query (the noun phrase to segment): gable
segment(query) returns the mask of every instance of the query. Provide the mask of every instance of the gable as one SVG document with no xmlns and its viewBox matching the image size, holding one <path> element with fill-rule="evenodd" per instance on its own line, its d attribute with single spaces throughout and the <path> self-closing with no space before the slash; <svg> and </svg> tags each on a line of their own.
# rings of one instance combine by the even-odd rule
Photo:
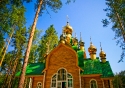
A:
<svg viewBox="0 0 125 88">
<path fill-rule="evenodd" d="M 72 47 L 65 45 L 61 43 L 60 43 L 56 48 L 51 51 L 46 60 L 46 71 L 50 65 L 52 66 L 56 64 L 57 66 L 58 64 L 61 65 L 62 63 L 62 67 L 65 62 L 66 64 L 64 65 L 70 65 L 66 62 L 69 62 L 73 65 L 77 66 L 79 69 L 78 64 L 78 59 L 77 54 L 72 48 Z"/>
</svg>

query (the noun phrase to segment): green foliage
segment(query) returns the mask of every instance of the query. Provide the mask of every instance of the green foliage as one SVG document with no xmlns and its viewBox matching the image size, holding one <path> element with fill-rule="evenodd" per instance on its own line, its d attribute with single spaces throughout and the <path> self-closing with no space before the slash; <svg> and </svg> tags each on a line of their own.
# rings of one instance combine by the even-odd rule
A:
<svg viewBox="0 0 125 88">
<path fill-rule="evenodd" d="M 28 62 L 31 63 L 35 63 L 37 60 L 39 55 L 38 54 L 38 50 L 37 50 L 39 46 L 39 43 L 40 39 L 39 41 L 42 30 L 35 29 L 35 31 L 33 39 L 31 48 Z M 31 26 L 28 31 L 30 34 L 31 28 Z"/>
<path fill-rule="evenodd" d="M 116 41 L 117 46 L 119 44 L 122 50 L 123 51 L 121 55 L 121 60 L 120 58 L 119 62 L 122 61 L 125 55 L 125 0 L 106 0 L 106 2 L 107 8 L 103 10 L 107 12 L 106 15 L 108 18 L 109 19 L 103 19 L 102 22 L 104 27 L 108 26 L 111 22 L 112 24 L 112 29 L 115 33 L 115 35 L 114 39 L 118 39 Z"/>
<path fill-rule="evenodd" d="M 1 87 L 4 81 L 5 75 L 0 75 L 0 87 Z"/>
<path fill-rule="evenodd" d="M 63 0 L 43 0 L 43 1 L 39 15 L 42 15 L 43 11 L 43 10 L 47 10 L 48 6 L 51 10 L 52 8 L 52 11 L 57 12 L 59 8 L 60 9 L 61 8 L 63 4 Z M 36 0 L 35 6 L 35 10 L 36 10 L 40 1 L 41 0 Z M 66 4 L 68 4 L 72 1 L 74 2 L 75 0 L 66 0 Z"/>
<path fill-rule="evenodd" d="M 26 40 L 26 36 L 25 17 L 24 15 L 25 11 L 25 7 L 24 7 L 22 2 L 24 1 L 22 0 L 2 0 L 1 2 L 0 0 L 1 5 L 0 3 L 0 21 L 1 19 L 0 26 L 0 44 L 1 42 L 0 49 L 1 55 L 0 55 L 1 57 L 4 52 L 5 54 L 5 50 L 6 44 L 9 42 L 4 40 L 6 40 L 10 38 L 10 35 L 14 35 L 12 36 L 11 45 L 12 45 L 10 49 L 12 50 L 8 52 L 7 52 L 4 58 L 1 69 L 1 72 L 6 75 L 9 75 L 9 77 L 7 76 L 3 78 L 8 80 L 5 81 L 4 79 L 4 84 L 1 85 L 4 85 L 6 87 L 10 87 L 13 85 L 8 85 L 10 81 L 10 84 L 14 84 L 15 79 L 16 80 L 14 76 L 15 76 L 15 71 L 18 70 L 18 72 L 21 68 L 21 64 L 22 65 L 20 61 L 22 60 L 19 60 L 23 57 L 23 53 L 25 49 Z M 2 47 L 4 47 L 4 49 L 2 52 Z"/>
<path fill-rule="evenodd" d="M 45 58 L 43 57 L 50 52 L 52 50 L 53 50 L 54 47 L 57 43 L 58 45 L 58 38 L 57 33 L 53 25 L 49 25 L 51 26 L 46 30 L 44 35 L 41 37 L 40 44 L 38 49 L 39 55 L 38 62 L 42 62 Z"/>
<path fill-rule="evenodd" d="M 125 88 L 125 71 L 122 71 L 117 74 L 116 72 L 113 82 L 113 84 L 114 88 Z"/>
</svg>

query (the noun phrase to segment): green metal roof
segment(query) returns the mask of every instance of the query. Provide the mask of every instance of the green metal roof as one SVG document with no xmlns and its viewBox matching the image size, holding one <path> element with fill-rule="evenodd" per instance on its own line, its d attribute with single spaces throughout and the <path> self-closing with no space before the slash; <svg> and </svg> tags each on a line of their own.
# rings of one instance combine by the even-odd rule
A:
<svg viewBox="0 0 125 88">
<path fill-rule="evenodd" d="M 100 62 L 102 70 L 102 77 L 101 75 L 102 78 L 109 77 L 114 77 L 114 75 L 110 66 L 109 61 L 107 61 L 104 63 Z"/>
<path fill-rule="evenodd" d="M 78 47 L 78 46 L 73 45 L 72 47 L 77 53 Z"/>
<path fill-rule="evenodd" d="M 110 64 L 107 60 L 105 63 L 100 62 L 99 57 L 98 57 L 94 60 L 89 59 L 91 58 L 84 58 L 84 51 L 80 50 L 77 50 L 78 60 L 78 66 L 82 68 L 84 71 L 80 73 L 82 74 L 80 75 L 84 75 L 97 74 L 102 74 L 102 76 L 100 77 L 105 78 L 110 77 L 114 77 L 114 75 L 110 66 Z"/>
<path fill-rule="evenodd" d="M 42 71 L 43 71 L 45 67 L 45 63 L 32 63 L 28 64 L 28 65 L 26 69 L 26 76 L 33 75 L 42 75 Z M 20 76 L 20 73 L 22 72 L 18 72 L 17 71 L 16 76 Z"/>
<path fill-rule="evenodd" d="M 102 70 L 99 59 L 92 60 L 90 59 L 85 59 L 83 63 L 85 64 L 83 65 L 85 66 L 81 67 L 84 71 L 80 74 L 87 74 L 85 75 L 90 74 L 102 74 Z"/>
<path fill-rule="evenodd" d="M 78 50 L 80 51 L 77 51 L 78 59 L 78 66 L 83 67 L 84 65 L 83 60 L 84 62 L 83 56 L 84 58 L 84 52 L 82 50 Z"/>
</svg>

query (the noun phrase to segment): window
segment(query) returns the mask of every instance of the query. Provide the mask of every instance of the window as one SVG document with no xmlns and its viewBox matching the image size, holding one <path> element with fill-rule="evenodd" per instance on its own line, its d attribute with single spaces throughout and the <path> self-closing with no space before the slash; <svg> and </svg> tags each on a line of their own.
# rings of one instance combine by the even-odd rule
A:
<svg viewBox="0 0 125 88">
<path fill-rule="evenodd" d="M 52 87 L 56 87 L 56 76 L 55 74 L 52 78 Z"/>
<path fill-rule="evenodd" d="M 74 87 L 73 86 L 72 82 L 73 84 L 72 79 L 72 78 L 71 74 L 67 74 L 68 83 L 68 87 L 70 88 Z"/>
<path fill-rule="evenodd" d="M 43 83 L 39 82 L 38 81 L 37 86 L 36 88 L 42 88 L 42 84 Z"/>
<path fill-rule="evenodd" d="M 58 80 L 66 80 L 66 70 L 64 69 L 60 69 L 58 72 Z"/>
<path fill-rule="evenodd" d="M 92 79 L 90 82 L 90 88 L 97 88 L 97 84 L 96 80 Z"/>
<path fill-rule="evenodd" d="M 69 73 L 64 69 L 59 69 L 57 73 L 53 76 L 52 75 L 51 84 L 51 88 L 73 88 L 73 78 L 71 74 Z"/>
</svg>

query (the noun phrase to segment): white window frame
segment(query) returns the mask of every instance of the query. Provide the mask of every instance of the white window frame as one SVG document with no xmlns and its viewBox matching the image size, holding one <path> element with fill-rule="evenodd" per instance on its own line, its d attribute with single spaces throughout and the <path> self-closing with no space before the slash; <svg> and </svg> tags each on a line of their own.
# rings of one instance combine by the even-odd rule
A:
<svg viewBox="0 0 125 88">
<path fill-rule="evenodd" d="M 68 74 L 71 75 L 72 78 L 68 78 L 67 76 L 67 87 L 69 88 L 73 88 L 73 78 L 72 74 L 68 73 L 67 74 L 68 77 Z M 72 87 L 68 87 L 68 79 L 72 79 Z"/>
<path fill-rule="evenodd" d="M 62 68 L 58 69 L 58 70 L 53 76 L 52 74 L 51 81 L 51 88 L 57 88 L 58 85 L 57 85 L 60 81 L 62 87 L 62 82 L 66 82 L 66 88 L 73 88 L 73 81 L 73 77 L 72 74 L 67 72 L 68 71 L 64 68 Z M 62 69 L 66 70 L 64 71 L 66 72 L 61 75 L 64 75 L 65 73 L 66 77 L 65 75 L 66 79 L 67 80 L 58 80 L 58 72 Z M 56 74 L 56 87 L 52 87 L 52 77 L 55 76 Z M 68 87 L 68 79 L 72 79 L 72 87 Z M 70 74 L 72 77 L 72 78 L 68 78 L 67 75 Z"/>
<path fill-rule="evenodd" d="M 56 88 L 57 86 L 57 75 L 58 74 L 54 74 L 51 79 L 51 88 Z M 56 87 L 52 87 L 52 82 L 53 78 L 52 80 L 53 76 L 55 76 L 56 75 Z"/>
<path fill-rule="evenodd" d="M 94 79 L 91 79 L 89 83 L 90 84 L 90 88 L 91 88 L 91 81 L 95 80 L 94 81 L 96 82 L 96 87 L 98 88 L 98 85 L 96 80 Z"/>
</svg>

